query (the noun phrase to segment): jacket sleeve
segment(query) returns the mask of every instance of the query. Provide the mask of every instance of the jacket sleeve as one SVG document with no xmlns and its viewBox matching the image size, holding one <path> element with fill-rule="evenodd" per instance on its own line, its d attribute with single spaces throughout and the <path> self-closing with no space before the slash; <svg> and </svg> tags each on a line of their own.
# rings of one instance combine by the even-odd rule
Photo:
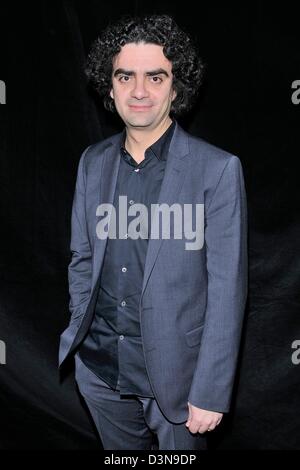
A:
<svg viewBox="0 0 300 470">
<path fill-rule="evenodd" d="M 78 167 L 76 185 L 73 199 L 71 221 L 71 239 L 70 248 L 72 255 L 71 261 L 68 267 L 68 276 L 70 300 L 69 305 L 69 309 L 71 313 L 70 324 L 79 317 L 84 314 L 88 303 L 91 288 L 92 266 L 92 253 L 88 235 L 85 206 L 86 181 L 85 166 L 85 158 L 89 148 L 88 146 L 81 156 Z"/>
<path fill-rule="evenodd" d="M 225 412 L 229 411 L 234 378 L 238 355 L 247 293 L 248 268 L 247 253 L 247 205 L 242 168 L 239 158 L 235 156 L 231 156 L 226 164 L 206 211 L 205 232 L 205 239 L 207 259 L 208 293 L 205 320 L 202 339 L 188 400 L 193 406 L 212 411 Z"/>
</svg>

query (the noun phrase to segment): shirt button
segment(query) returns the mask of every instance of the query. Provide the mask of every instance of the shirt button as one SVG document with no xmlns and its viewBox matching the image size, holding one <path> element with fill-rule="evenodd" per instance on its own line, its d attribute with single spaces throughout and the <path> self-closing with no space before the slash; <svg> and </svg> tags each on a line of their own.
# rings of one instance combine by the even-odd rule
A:
<svg viewBox="0 0 300 470">
<path fill-rule="evenodd" d="M 134 200 L 130 200 L 129 203 L 130 205 L 134 204 Z"/>
<path fill-rule="evenodd" d="M 125 307 L 124 306 L 126 305 L 126 301 L 124 299 L 121 303 L 121 306 Z"/>
<path fill-rule="evenodd" d="M 122 272 L 126 272 L 127 270 L 127 268 L 126 267 L 122 267 Z"/>
<path fill-rule="evenodd" d="M 119 338 L 121 340 L 125 339 L 124 338 L 124 335 L 120 335 Z"/>
<path fill-rule="evenodd" d="M 133 170 L 136 172 L 139 172 L 141 170 L 138 168 Z"/>
</svg>

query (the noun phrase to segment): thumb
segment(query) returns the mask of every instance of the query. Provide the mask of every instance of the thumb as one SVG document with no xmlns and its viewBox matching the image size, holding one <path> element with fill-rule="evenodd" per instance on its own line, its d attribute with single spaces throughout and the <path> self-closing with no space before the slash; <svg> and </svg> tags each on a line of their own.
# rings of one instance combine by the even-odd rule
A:
<svg viewBox="0 0 300 470">
<path fill-rule="evenodd" d="M 186 427 L 190 427 L 189 426 L 191 422 L 191 414 L 192 414 L 190 405 L 188 402 L 188 406 L 189 412 L 188 419 L 186 423 Z"/>
</svg>

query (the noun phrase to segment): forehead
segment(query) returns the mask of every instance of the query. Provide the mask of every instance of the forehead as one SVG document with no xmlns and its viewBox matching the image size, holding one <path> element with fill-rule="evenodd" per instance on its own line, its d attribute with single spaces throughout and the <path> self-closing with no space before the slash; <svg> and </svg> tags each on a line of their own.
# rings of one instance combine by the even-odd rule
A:
<svg viewBox="0 0 300 470">
<path fill-rule="evenodd" d="M 163 52 L 163 47 L 155 44 L 139 43 L 129 43 L 122 47 L 120 52 L 115 57 L 113 63 L 113 68 L 123 68 L 127 70 L 148 70 L 162 68 L 170 72 L 172 68 L 172 63 L 166 58 Z"/>
</svg>

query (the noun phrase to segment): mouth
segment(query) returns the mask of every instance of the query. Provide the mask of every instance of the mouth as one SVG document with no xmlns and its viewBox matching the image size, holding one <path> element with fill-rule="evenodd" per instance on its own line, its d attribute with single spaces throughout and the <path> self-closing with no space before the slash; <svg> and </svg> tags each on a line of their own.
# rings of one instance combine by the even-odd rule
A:
<svg viewBox="0 0 300 470">
<path fill-rule="evenodd" d="M 151 106 L 135 105 L 128 105 L 130 106 L 128 107 L 134 111 L 140 112 L 142 111 L 146 111 L 150 109 L 151 107 Z"/>
</svg>

